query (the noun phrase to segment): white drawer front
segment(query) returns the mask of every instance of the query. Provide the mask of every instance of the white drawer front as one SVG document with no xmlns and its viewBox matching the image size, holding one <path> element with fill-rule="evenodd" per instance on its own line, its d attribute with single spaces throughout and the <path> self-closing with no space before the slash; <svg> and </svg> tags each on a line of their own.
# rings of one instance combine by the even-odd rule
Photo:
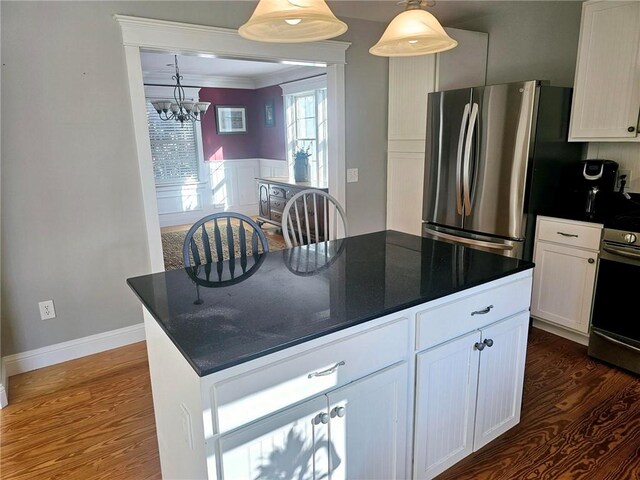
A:
<svg viewBox="0 0 640 480">
<path fill-rule="evenodd" d="M 280 361 L 218 383 L 213 387 L 218 408 L 217 428 L 213 425 L 215 433 L 223 433 L 295 403 L 351 382 L 407 358 L 409 349 L 409 320 L 404 317 L 393 322 Z"/>
<path fill-rule="evenodd" d="M 450 303 L 419 312 L 416 316 L 416 350 L 424 350 L 500 320 L 519 312 L 528 310 L 530 305 L 532 280 L 530 276 L 514 282 L 475 294 Z"/>
<path fill-rule="evenodd" d="M 545 218 L 539 218 L 538 223 L 538 228 L 536 236 L 537 240 L 542 240 L 593 250 L 599 250 L 602 226 L 598 224 L 591 224 L 580 222 L 576 222 L 557 220 Z"/>
</svg>

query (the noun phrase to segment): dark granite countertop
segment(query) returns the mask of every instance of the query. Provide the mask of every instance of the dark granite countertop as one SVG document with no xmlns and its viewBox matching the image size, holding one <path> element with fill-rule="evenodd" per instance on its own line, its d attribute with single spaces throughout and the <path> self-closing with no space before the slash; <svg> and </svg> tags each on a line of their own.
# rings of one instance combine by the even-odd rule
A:
<svg viewBox="0 0 640 480">
<path fill-rule="evenodd" d="M 533 263 L 487 253 L 469 248 L 392 231 L 383 231 L 349 238 L 319 245 L 272 252 L 247 259 L 244 265 L 239 260 L 142 276 L 128 279 L 128 283 L 197 373 L 202 376 L 398 311 L 531 268 Z"/>
</svg>

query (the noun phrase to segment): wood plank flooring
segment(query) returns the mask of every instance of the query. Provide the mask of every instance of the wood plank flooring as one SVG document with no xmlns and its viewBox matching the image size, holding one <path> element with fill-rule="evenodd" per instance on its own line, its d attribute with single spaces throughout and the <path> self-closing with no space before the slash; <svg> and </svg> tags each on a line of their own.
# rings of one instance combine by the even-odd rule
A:
<svg viewBox="0 0 640 480">
<path fill-rule="evenodd" d="M 437 480 L 486 479 L 497 480 L 640 480 L 640 379 L 636 376 L 608 366 L 587 356 L 585 347 L 534 328 L 529 336 L 521 423 L 499 438 L 437 477 Z"/>
<path fill-rule="evenodd" d="M 145 342 L 135 344 L 12 377 L 9 382 L 9 405 L 0 411 L 0 476 L 3 480 L 14 479 L 161 479 L 148 365 Z"/>
<path fill-rule="evenodd" d="M 0 479 L 160 479 L 160 472 L 145 344 L 140 343 L 12 377 L 9 384 L 10 405 L 0 412 Z M 522 421 L 517 427 L 439 476 L 438 480 L 465 480 L 470 479 L 515 480 L 545 479 L 640 480 L 640 379 L 589 358 L 584 347 L 539 330 L 532 329 L 529 342 Z"/>
</svg>

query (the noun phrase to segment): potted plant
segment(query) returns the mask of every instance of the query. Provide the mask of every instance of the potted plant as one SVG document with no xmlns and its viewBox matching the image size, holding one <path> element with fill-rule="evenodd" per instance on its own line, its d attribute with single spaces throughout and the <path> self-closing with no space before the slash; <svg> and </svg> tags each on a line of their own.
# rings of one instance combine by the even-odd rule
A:
<svg viewBox="0 0 640 480">
<path fill-rule="evenodd" d="M 310 151 L 310 146 L 305 147 L 296 146 L 294 153 L 294 176 L 296 182 L 309 182 L 309 160 L 308 160 L 311 155 Z"/>
</svg>

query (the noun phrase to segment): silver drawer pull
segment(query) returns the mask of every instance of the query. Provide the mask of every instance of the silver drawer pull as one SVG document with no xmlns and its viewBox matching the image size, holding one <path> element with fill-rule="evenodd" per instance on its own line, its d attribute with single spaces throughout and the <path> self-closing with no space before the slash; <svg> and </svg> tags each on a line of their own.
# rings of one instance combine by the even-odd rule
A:
<svg viewBox="0 0 640 480">
<path fill-rule="evenodd" d="M 331 374 L 335 372 L 338 368 L 338 367 L 346 365 L 345 361 L 340 361 L 333 366 L 325 370 L 315 372 L 308 374 L 308 378 L 310 379 L 314 377 L 322 376 L 326 376 Z"/>
<path fill-rule="evenodd" d="M 494 307 L 493 305 L 490 305 L 485 308 L 481 310 L 471 312 L 471 316 L 478 315 L 483 315 L 489 313 L 491 309 L 495 308 Z"/>
<path fill-rule="evenodd" d="M 560 235 L 567 237 L 579 238 L 578 237 L 580 236 L 576 234 L 571 234 L 563 232 L 558 231 L 557 234 Z"/>
</svg>

